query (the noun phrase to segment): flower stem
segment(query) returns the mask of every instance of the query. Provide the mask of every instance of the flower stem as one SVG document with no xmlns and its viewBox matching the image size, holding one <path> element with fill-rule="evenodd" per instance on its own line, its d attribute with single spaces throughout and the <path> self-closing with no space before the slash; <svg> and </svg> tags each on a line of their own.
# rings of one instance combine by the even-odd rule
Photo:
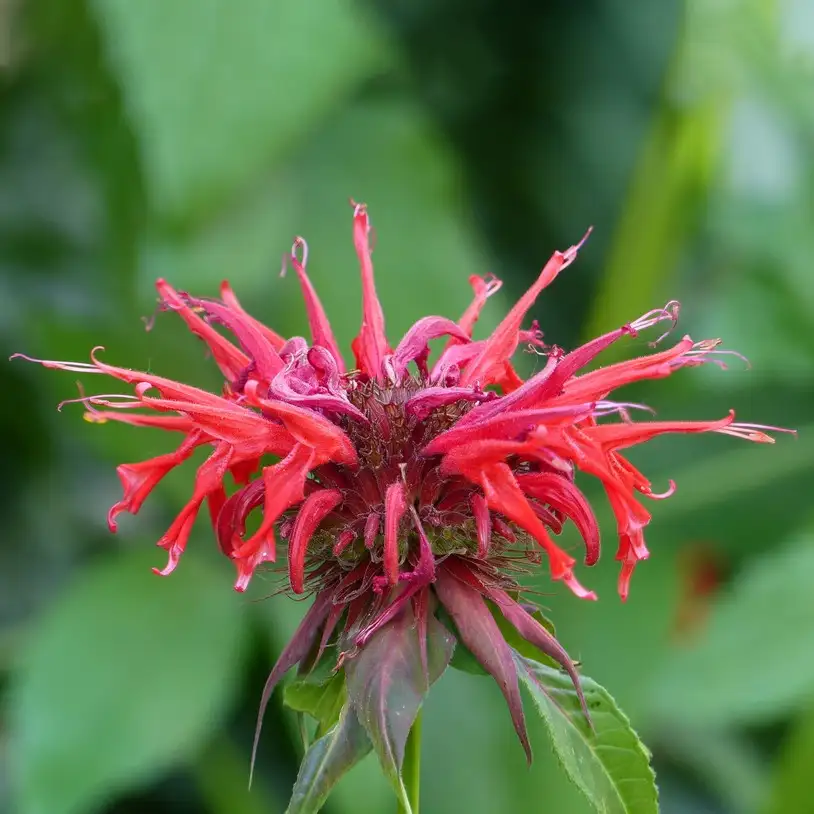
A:
<svg viewBox="0 0 814 814">
<path fill-rule="evenodd" d="M 420 778 L 421 725 L 421 712 L 419 711 L 409 734 L 405 747 L 405 752 L 402 770 L 403 780 L 410 806 L 409 810 L 399 803 L 398 814 L 406 814 L 410 811 L 414 814 L 419 814 Z"/>
</svg>

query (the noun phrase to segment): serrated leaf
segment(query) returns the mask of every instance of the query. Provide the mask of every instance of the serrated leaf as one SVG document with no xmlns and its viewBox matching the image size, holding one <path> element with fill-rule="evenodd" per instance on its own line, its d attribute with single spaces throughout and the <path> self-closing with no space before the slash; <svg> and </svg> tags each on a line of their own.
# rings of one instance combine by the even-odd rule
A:
<svg viewBox="0 0 814 814">
<path fill-rule="evenodd" d="M 569 777 L 585 795 L 597 811 L 603 814 L 653 814 L 658 812 L 658 793 L 648 751 L 608 692 L 591 679 L 583 676 L 581 682 L 593 723 L 593 730 L 583 715 L 577 694 L 569 677 L 564 673 L 515 654 L 520 679 L 524 682 L 548 728 L 556 754 Z"/>
<path fill-rule="evenodd" d="M 238 14 L 229 0 L 177 0 L 173 3 L 133 2 L 126 0 L 92 0 L 110 63 L 122 89 L 132 124 L 139 138 L 148 187 L 159 210 L 176 216 L 213 206 L 275 161 L 382 62 L 385 48 L 361 10 L 346 0 L 329 0 L 320 4 L 318 12 L 311 5 L 290 0 L 243 0 Z"/>
<path fill-rule="evenodd" d="M 295 711 L 308 714 L 318 722 L 317 737 L 321 737 L 336 724 L 347 697 L 344 672 L 340 671 L 326 680 L 318 681 L 310 677 L 298 679 L 285 687 L 284 694 L 284 704 Z"/>
<path fill-rule="evenodd" d="M 358 655 L 346 662 L 347 689 L 350 701 L 372 742 L 384 770 L 408 812 L 409 805 L 401 778 L 401 770 L 407 738 L 429 687 L 441 675 L 448 665 L 454 648 L 454 641 L 451 635 L 432 614 L 427 618 L 426 666 L 422 652 L 419 624 L 409 603 L 398 616 L 375 634 L 364 646 Z"/>
<path fill-rule="evenodd" d="M 355 713 L 348 702 L 344 707 L 336 724 L 326 735 L 315 742 L 310 748 L 303 759 L 287 810 L 287 814 L 309 814 L 319 811 L 334 784 L 372 749 L 369 737 L 359 722 Z"/>
<path fill-rule="evenodd" d="M 684 726 L 697 725 L 707 727 L 737 724 L 753 724 L 778 719 L 814 691 L 814 653 L 808 644 L 814 636 L 814 604 L 805 590 L 791 589 L 791 585 L 808 585 L 814 578 L 814 543 L 807 537 L 777 551 L 766 554 L 753 561 L 731 588 L 715 603 L 704 630 L 693 644 L 674 651 L 667 658 L 653 683 L 652 710 L 662 721 L 676 720 Z"/>
<path fill-rule="evenodd" d="M 118 792 L 145 782 L 194 754 L 211 732 L 219 727 L 233 696 L 244 642 L 241 599 L 230 590 L 226 575 L 189 555 L 170 579 L 159 579 L 149 571 L 157 555 L 147 550 L 114 556 L 86 571 L 33 625 L 10 682 L 10 757 L 14 800 L 19 814 L 72 814 L 86 811 Z"/>
</svg>

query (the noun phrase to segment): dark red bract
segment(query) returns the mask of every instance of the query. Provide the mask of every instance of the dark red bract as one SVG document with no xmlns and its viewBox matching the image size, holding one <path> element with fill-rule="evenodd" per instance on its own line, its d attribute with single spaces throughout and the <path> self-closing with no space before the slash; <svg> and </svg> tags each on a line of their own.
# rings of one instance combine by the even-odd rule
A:
<svg viewBox="0 0 814 814">
<path fill-rule="evenodd" d="M 315 603 L 269 679 L 267 694 L 282 674 L 315 648 L 324 649 L 342 623 L 341 658 L 349 657 L 409 604 L 420 627 L 439 600 L 455 623 L 459 637 L 494 676 L 505 693 L 521 740 L 527 746 L 514 664 L 484 598 L 489 599 L 523 637 L 557 660 L 578 683 L 573 664 L 551 634 L 518 602 L 517 570 L 543 553 L 552 579 L 566 584 L 579 598 L 596 598 L 576 580 L 574 558 L 552 539 L 571 520 L 585 541 L 587 566 L 599 560 L 599 530 L 592 508 L 574 481 L 577 469 L 600 479 L 618 524 L 619 595 L 626 599 L 634 566 L 648 555 L 643 532 L 651 517 L 640 499 L 668 497 L 653 492 L 650 482 L 622 454 L 622 450 L 665 433 L 717 432 L 759 442 L 773 442 L 763 427 L 735 423 L 733 414 L 714 421 L 633 421 L 629 413 L 638 406 L 609 399 L 618 387 L 712 361 L 722 365 L 718 341 L 695 342 L 686 336 L 667 349 L 582 373 L 606 347 L 663 322 L 675 324 L 678 304 L 671 303 L 567 353 L 543 343 L 539 329 L 522 325 L 538 294 L 574 261 L 581 244 L 553 255 L 531 287 L 486 340 L 472 340 L 472 329 L 489 297 L 500 288 L 499 280 L 470 277 L 475 299 L 458 322 L 439 316 L 422 317 L 392 349 L 374 284 L 366 207 L 354 209 L 353 235 L 363 277 L 362 328 L 353 343 L 355 368 L 348 371 L 322 306 L 306 274 L 305 243 L 298 238 L 289 258 L 302 286 L 312 338 L 283 338 L 247 314 L 225 282 L 218 301 L 181 294 L 161 279 L 157 285 L 163 309 L 174 311 L 207 346 L 226 380 L 220 395 L 146 373 L 108 365 L 93 351 L 91 364 L 37 360 L 47 367 L 107 375 L 133 386 L 133 395 L 83 397 L 91 421 L 113 420 L 179 432 L 183 440 L 172 453 L 117 468 L 125 495 L 108 513 L 111 531 L 120 512 L 136 513 L 164 476 L 202 446 L 212 451 L 197 472 L 191 497 L 158 544 L 168 552 L 167 575 L 178 565 L 199 510 L 206 502 L 220 548 L 237 568 L 236 589 L 244 591 L 257 568 L 278 558 L 278 538 L 286 541 L 290 591 L 316 593 Z M 525 382 L 510 361 L 521 343 L 547 358 L 543 369 Z M 430 365 L 428 341 L 443 337 L 448 343 Z M 260 526 L 248 534 L 246 521 L 253 510 L 260 510 Z"/>
</svg>

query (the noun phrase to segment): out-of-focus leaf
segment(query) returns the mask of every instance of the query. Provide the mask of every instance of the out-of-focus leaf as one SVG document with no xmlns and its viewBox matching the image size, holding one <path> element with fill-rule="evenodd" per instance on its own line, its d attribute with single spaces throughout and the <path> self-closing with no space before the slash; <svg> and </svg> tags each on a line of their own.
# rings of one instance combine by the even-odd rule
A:
<svg viewBox="0 0 814 814">
<path fill-rule="evenodd" d="M 809 706 L 808 710 L 795 721 L 792 731 L 781 751 L 775 766 L 775 774 L 770 796 L 765 805 L 761 810 L 762 814 L 788 814 L 793 811 L 797 814 L 811 814 L 814 810 L 814 800 L 811 793 L 811 768 L 814 763 L 814 707 Z"/>
<path fill-rule="evenodd" d="M 344 674 L 342 671 L 322 681 L 314 681 L 311 677 L 299 678 L 284 688 L 284 703 L 292 710 L 308 714 L 318 722 L 317 737 L 320 737 L 336 724 L 347 697 Z"/>
<path fill-rule="evenodd" d="M 346 662 L 347 688 L 350 702 L 371 740 L 384 770 L 408 811 L 409 805 L 401 777 L 406 741 L 426 694 L 448 665 L 454 648 L 453 636 L 431 614 L 427 620 L 426 649 L 424 656 L 418 622 L 409 604 L 397 618 L 377 632 L 355 657 Z"/>
<path fill-rule="evenodd" d="M 566 674 L 516 654 L 518 672 L 532 696 L 548 727 L 554 748 L 566 773 L 601 814 L 658 814 L 658 793 L 648 751 L 607 691 L 590 679 L 583 676 L 582 684 L 593 725 L 593 731 L 585 718 L 571 680 Z"/>
<path fill-rule="evenodd" d="M 358 6 L 345 0 L 330 0 L 315 6 L 290 0 L 243 0 L 239 14 L 228 0 L 178 0 L 173 3 L 133 3 L 128 0 L 92 0 L 104 35 L 108 57 L 123 89 L 132 124 L 139 137 L 148 188 L 159 210 L 176 216 L 211 207 L 272 164 L 381 63 L 384 47 Z"/>
<path fill-rule="evenodd" d="M 334 784 L 361 759 L 371 751 L 372 745 L 365 730 L 359 722 L 350 702 L 344 708 L 336 724 L 328 733 L 313 744 L 304 757 L 286 814 L 310 814 L 319 811 Z"/>
<path fill-rule="evenodd" d="M 674 720 L 685 726 L 710 726 L 764 722 L 778 719 L 814 691 L 814 652 L 808 645 L 814 636 L 814 607 L 805 587 L 814 581 L 814 545 L 808 537 L 756 559 L 714 607 L 702 636 L 690 646 L 674 651 L 662 666 L 653 684 L 652 703 L 654 713 L 666 723 Z"/>
<path fill-rule="evenodd" d="M 180 288 L 214 294 L 221 279 L 228 277 L 238 295 L 254 313 L 285 335 L 307 335 L 307 322 L 296 275 L 277 280 L 282 255 L 288 252 L 296 235 L 304 236 L 309 246 L 308 271 L 329 316 L 342 350 L 348 352 L 351 339 L 358 333 L 361 316 L 361 290 L 358 261 L 353 247 L 350 197 L 368 204 L 375 235 L 373 240 L 377 290 L 382 300 L 390 337 L 395 342 L 413 321 L 435 309 L 456 319 L 472 299 L 467 276 L 495 271 L 481 240 L 473 232 L 467 208 L 461 204 L 461 179 L 453 158 L 419 110 L 404 98 L 359 102 L 331 118 L 317 135 L 306 141 L 285 166 L 267 177 L 256 193 L 236 203 L 220 220 L 182 239 L 152 238 L 144 244 L 141 267 L 141 292 L 152 298 L 153 279 L 164 275 Z M 489 301 L 478 329 L 494 324 L 505 312 L 500 293 Z"/>
<path fill-rule="evenodd" d="M 155 556 L 150 550 L 116 556 L 83 574 L 33 627 L 10 682 L 10 756 L 14 797 L 19 814 L 69 814 L 87 811 L 118 792 L 148 780 L 194 754 L 211 731 L 219 726 L 229 705 L 240 666 L 244 639 L 240 598 L 228 589 L 221 574 L 189 554 L 172 577 L 162 581 L 149 572 Z"/>
<path fill-rule="evenodd" d="M 658 743 L 651 744 L 662 759 L 668 757 L 673 764 L 681 767 L 683 776 L 690 773 L 702 782 L 704 786 L 733 812 L 756 812 L 766 797 L 769 771 L 765 755 L 742 733 L 718 729 L 683 729 L 674 725 L 659 733 Z"/>
</svg>

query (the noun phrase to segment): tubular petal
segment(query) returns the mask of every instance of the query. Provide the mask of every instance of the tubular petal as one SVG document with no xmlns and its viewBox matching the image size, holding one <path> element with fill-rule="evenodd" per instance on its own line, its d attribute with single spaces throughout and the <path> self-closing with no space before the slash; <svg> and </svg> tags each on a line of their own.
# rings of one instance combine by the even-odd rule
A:
<svg viewBox="0 0 814 814">
<path fill-rule="evenodd" d="M 482 495 L 474 493 L 471 498 L 471 505 L 472 513 L 475 519 L 476 532 L 478 541 L 478 558 L 485 559 L 488 555 L 491 534 L 491 519 L 488 507 L 486 501 Z"/>
<path fill-rule="evenodd" d="M 226 378 L 230 381 L 234 381 L 249 364 L 249 358 L 196 313 L 190 307 L 182 296 L 170 285 L 163 278 L 156 281 L 156 287 L 163 301 L 167 307 L 179 314 L 192 332 L 204 341 L 209 348 L 218 366 Z"/>
<path fill-rule="evenodd" d="M 131 464 L 122 464 L 116 469 L 123 488 L 123 499 L 112 506 L 108 513 L 108 525 L 112 533 L 117 529 L 116 516 L 125 511 L 134 515 L 138 513 L 144 501 L 164 476 L 191 456 L 195 449 L 206 441 L 202 433 L 192 432 L 174 452 L 159 456 L 142 462 Z"/>
<path fill-rule="evenodd" d="M 426 362 L 430 352 L 428 344 L 430 340 L 445 336 L 449 336 L 464 341 L 468 341 L 468 335 L 454 322 L 446 318 L 434 316 L 428 316 L 417 321 L 406 333 L 393 354 L 393 362 L 398 382 L 406 375 L 408 362 L 415 361 L 422 375 L 427 375 Z"/>
<path fill-rule="evenodd" d="M 290 257 L 291 263 L 299 278 L 305 304 L 314 345 L 324 347 L 333 357 L 340 372 L 345 373 L 344 361 L 331 328 L 328 318 L 305 269 L 307 252 L 305 241 L 301 238 L 296 239 Z M 297 247 L 302 247 L 304 253 L 303 262 L 299 261 L 296 255 Z"/>
<path fill-rule="evenodd" d="M 362 205 L 355 205 L 353 228 L 354 244 L 360 264 L 363 298 L 363 314 L 360 332 L 352 344 L 358 367 L 374 379 L 380 380 L 383 374 L 382 365 L 384 358 L 390 351 L 384 328 L 384 316 L 376 291 L 369 242 L 370 225 L 366 207 Z"/>
<path fill-rule="evenodd" d="M 245 311 L 227 281 L 222 281 L 220 288 L 221 300 L 233 311 L 239 315 L 246 321 L 251 323 L 269 343 L 275 350 L 279 351 L 285 343 L 285 339 L 262 323 L 255 319 Z"/>
<path fill-rule="evenodd" d="M 341 491 L 333 489 L 324 489 L 315 492 L 305 499 L 298 513 L 289 543 L 289 574 L 290 584 L 293 592 L 299 594 L 304 593 L 304 566 L 307 544 L 322 521 L 338 506 L 342 499 Z"/>
<path fill-rule="evenodd" d="M 242 559 L 253 556 L 262 544 L 268 542 L 270 547 L 269 558 L 274 559 L 274 540 L 273 527 L 283 512 L 303 499 L 305 480 L 313 464 L 315 454 L 313 449 L 304 445 L 298 445 L 279 463 L 263 468 L 264 498 L 263 519 L 258 529 L 250 539 L 234 552 L 233 558 Z"/>
<path fill-rule="evenodd" d="M 586 547 L 585 565 L 592 566 L 598 561 L 600 552 L 600 532 L 595 515 L 586 497 L 572 482 L 562 475 L 551 472 L 538 472 L 534 473 L 521 473 L 515 476 L 520 487 L 526 493 L 548 504 L 572 520 L 583 539 Z"/>
<path fill-rule="evenodd" d="M 480 381 L 483 385 L 495 368 L 502 369 L 503 365 L 510 360 L 519 342 L 519 333 L 523 320 L 542 290 L 550 284 L 560 272 L 573 262 L 579 248 L 587 237 L 587 233 L 581 243 L 573 246 L 564 253 L 555 252 L 541 272 L 537 280 L 515 305 L 487 340 L 479 354 L 467 365 L 462 374 L 461 384 L 465 385 Z"/>
<path fill-rule="evenodd" d="M 473 330 L 488 299 L 502 287 L 502 281 L 493 276 L 489 279 L 484 279 L 477 275 L 470 275 L 469 281 L 474 293 L 473 300 L 459 320 L 458 325 L 467 336 L 471 338 Z"/>
<path fill-rule="evenodd" d="M 385 497 L 384 550 L 384 569 L 386 578 L 391 585 L 395 585 L 398 581 L 399 573 L 399 528 L 401 520 L 406 511 L 406 491 L 404 483 L 400 480 L 394 482 L 388 486 Z"/>
</svg>

